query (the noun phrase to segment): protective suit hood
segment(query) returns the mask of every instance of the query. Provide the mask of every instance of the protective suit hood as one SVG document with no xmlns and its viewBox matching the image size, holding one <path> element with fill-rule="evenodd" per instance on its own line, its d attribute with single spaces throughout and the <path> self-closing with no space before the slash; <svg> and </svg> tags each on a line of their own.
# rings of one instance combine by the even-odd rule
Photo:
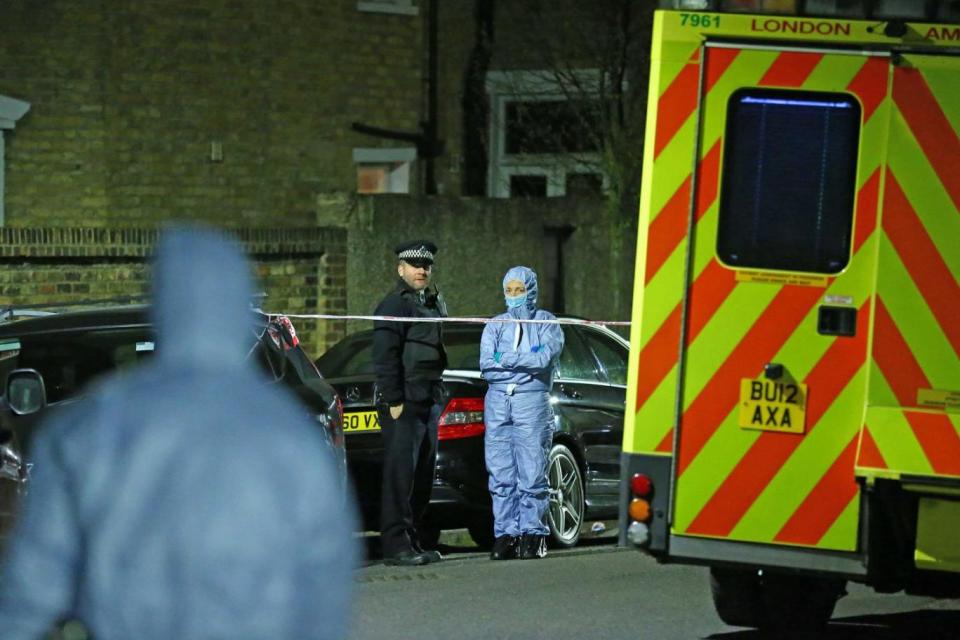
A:
<svg viewBox="0 0 960 640">
<path fill-rule="evenodd" d="M 505 289 L 508 282 L 515 280 L 522 282 L 526 289 L 526 293 L 527 297 L 526 302 L 523 306 L 516 308 L 508 309 L 508 313 L 516 317 L 527 319 L 531 318 L 537 307 L 536 306 L 538 291 L 537 277 L 535 272 L 530 268 L 523 266 L 517 266 L 508 270 L 502 281 L 502 287 Z"/>
<path fill-rule="evenodd" d="M 157 358 L 163 363 L 200 367 L 207 366 L 222 367 L 242 363 L 250 342 L 250 305 L 252 285 L 249 267 L 240 249 L 235 243 L 226 241 L 222 234 L 209 228 L 180 226 L 168 229 L 161 238 L 154 264 L 154 301 L 152 312 L 158 335 Z"/>
</svg>

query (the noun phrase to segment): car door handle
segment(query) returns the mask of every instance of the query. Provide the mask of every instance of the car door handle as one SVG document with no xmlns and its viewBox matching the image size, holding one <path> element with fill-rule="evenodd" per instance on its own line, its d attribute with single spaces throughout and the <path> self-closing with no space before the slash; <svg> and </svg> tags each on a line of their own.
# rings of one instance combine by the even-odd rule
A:
<svg viewBox="0 0 960 640">
<path fill-rule="evenodd" d="M 570 388 L 565 385 L 561 385 L 560 389 L 563 394 L 569 398 L 577 400 L 582 398 L 582 394 L 575 389 Z"/>
</svg>

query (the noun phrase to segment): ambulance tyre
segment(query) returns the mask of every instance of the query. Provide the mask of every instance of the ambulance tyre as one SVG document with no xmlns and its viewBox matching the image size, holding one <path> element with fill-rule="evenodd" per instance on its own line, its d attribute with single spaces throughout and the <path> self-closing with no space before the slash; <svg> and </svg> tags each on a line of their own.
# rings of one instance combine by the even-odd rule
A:
<svg viewBox="0 0 960 640">
<path fill-rule="evenodd" d="M 710 567 L 710 582 L 712 595 L 716 611 L 721 620 L 728 625 L 757 628 L 764 626 L 765 618 L 763 595 L 761 589 L 761 577 L 756 569 L 739 569 L 720 567 Z"/>
<path fill-rule="evenodd" d="M 820 629 L 828 623 L 839 598 L 846 593 L 844 580 L 833 578 L 780 574 L 766 574 L 763 578 L 763 592 L 766 621 L 765 627 L 773 629 L 785 629 L 809 631 Z"/>
</svg>

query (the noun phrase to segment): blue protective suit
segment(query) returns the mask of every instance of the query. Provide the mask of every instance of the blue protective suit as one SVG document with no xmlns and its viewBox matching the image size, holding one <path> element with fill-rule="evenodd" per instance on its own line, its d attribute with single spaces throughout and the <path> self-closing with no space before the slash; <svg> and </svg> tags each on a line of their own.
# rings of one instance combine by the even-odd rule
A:
<svg viewBox="0 0 960 640">
<path fill-rule="evenodd" d="M 489 385 L 484 404 L 485 439 L 485 455 L 493 507 L 495 536 L 546 535 L 549 531 L 546 520 L 549 497 L 547 466 L 554 428 L 554 416 L 549 396 L 559 356 L 563 348 L 564 336 L 559 324 L 526 324 L 510 322 L 491 322 L 486 325 L 481 338 L 480 368 Z M 555 319 L 554 315 L 536 307 L 537 281 L 534 271 L 523 266 L 510 269 L 503 279 L 504 288 L 511 279 L 523 282 L 527 291 L 526 304 L 499 315 L 494 319 Z"/>
<path fill-rule="evenodd" d="M 148 364 L 108 381 L 52 418 L 36 435 L 30 484 L 0 574 L 0 623 L 4 640 L 38 640 L 60 617 L 80 619 L 98 640 L 169 640 L 173 639 L 274 640 L 332 639 L 345 637 L 356 551 L 351 535 L 355 519 L 344 503 L 334 463 L 322 433 L 292 395 L 266 386 L 246 356 L 251 343 L 249 266 L 236 248 L 208 230 L 170 232 L 162 242 L 154 275 L 157 353 Z"/>
</svg>

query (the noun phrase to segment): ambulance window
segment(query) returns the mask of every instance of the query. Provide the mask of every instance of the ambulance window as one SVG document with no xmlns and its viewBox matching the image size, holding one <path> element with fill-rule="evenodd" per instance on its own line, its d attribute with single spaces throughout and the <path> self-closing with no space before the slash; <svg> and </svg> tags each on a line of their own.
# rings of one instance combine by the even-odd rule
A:
<svg viewBox="0 0 960 640">
<path fill-rule="evenodd" d="M 737 90 L 729 99 L 721 189 L 717 250 L 719 258 L 729 266 L 837 274 L 849 261 L 860 121 L 860 105 L 850 94 L 775 90 L 750 88 Z"/>
</svg>

